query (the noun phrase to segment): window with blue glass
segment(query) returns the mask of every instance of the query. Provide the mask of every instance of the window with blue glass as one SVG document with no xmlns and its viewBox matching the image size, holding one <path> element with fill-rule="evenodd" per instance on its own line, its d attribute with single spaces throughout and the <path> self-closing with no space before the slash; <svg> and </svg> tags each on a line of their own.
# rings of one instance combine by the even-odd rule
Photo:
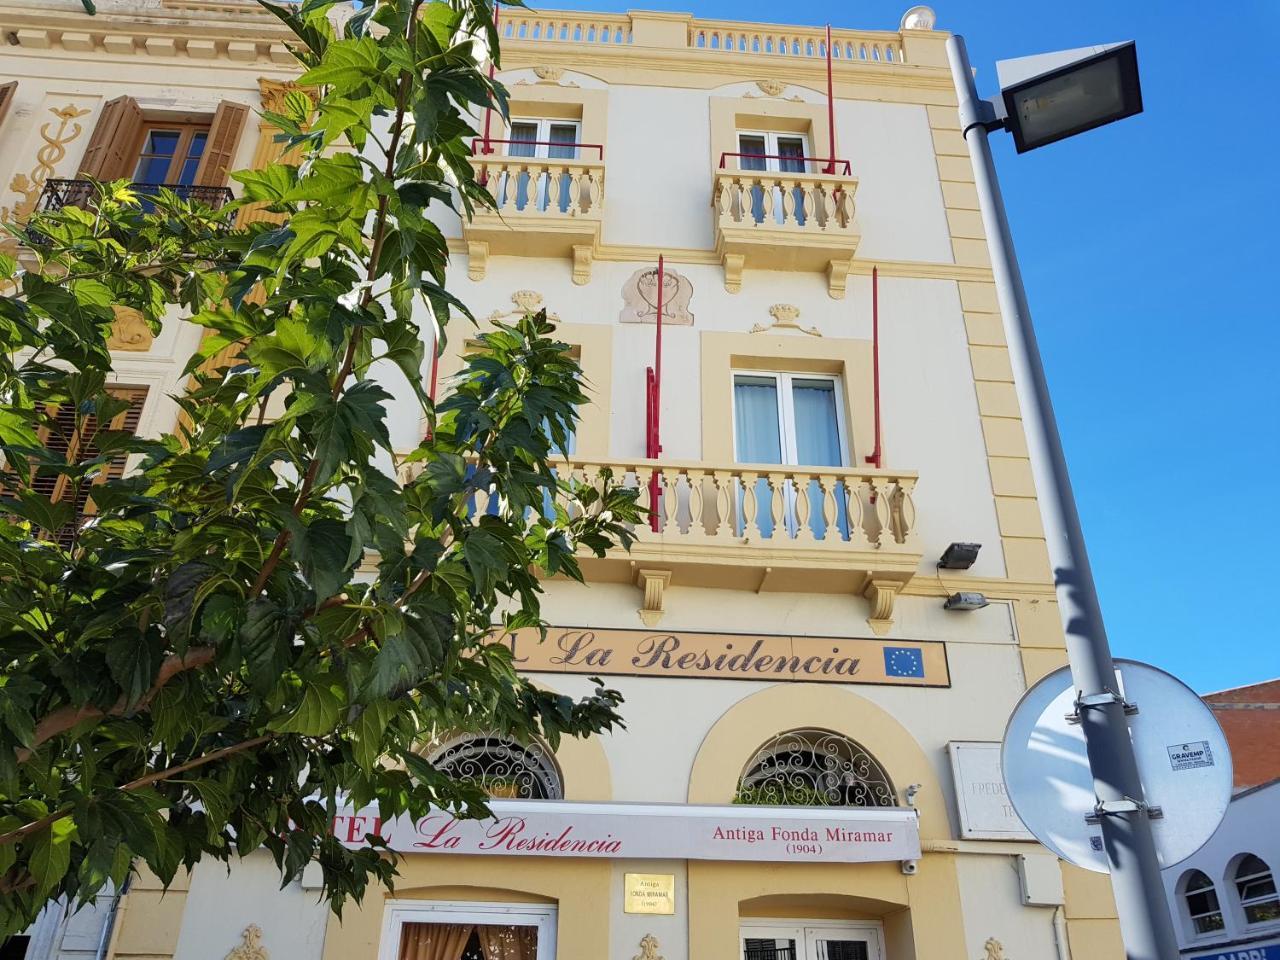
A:
<svg viewBox="0 0 1280 960">
<path fill-rule="evenodd" d="M 169 123 L 153 123 L 144 127 L 138 162 L 132 178 L 136 184 L 193 186 L 208 140 L 209 124 Z"/>
</svg>

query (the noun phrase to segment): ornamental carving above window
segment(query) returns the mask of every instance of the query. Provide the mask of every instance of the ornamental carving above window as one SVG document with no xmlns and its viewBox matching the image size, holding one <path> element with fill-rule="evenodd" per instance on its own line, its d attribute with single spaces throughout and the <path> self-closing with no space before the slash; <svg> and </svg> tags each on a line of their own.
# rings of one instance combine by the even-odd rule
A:
<svg viewBox="0 0 1280 960">
<path fill-rule="evenodd" d="M 502 799 L 562 799 L 563 791 L 560 775 L 549 753 L 535 743 L 521 744 L 512 739 L 495 734 L 473 734 L 458 737 L 444 743 L 431 758 L 435 767 L 455 780 L 472 782 L 484 789 L 491 797 Z"/>
<path fill-rule="evenodd" d="M 801 729 L 780 734 L 759 748 L 746 766 L 739 782 L 734 803 L 779 806 L 893 807 L 897 805 L 897 794 L 883 766 L 860 745 L 842 735 L 818 729 Z"/>
</svg>

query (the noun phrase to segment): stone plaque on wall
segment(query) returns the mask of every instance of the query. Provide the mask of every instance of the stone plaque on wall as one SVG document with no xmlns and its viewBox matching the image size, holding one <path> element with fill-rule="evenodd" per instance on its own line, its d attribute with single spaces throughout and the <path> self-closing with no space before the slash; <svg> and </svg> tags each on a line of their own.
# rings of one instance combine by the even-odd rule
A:
<svg viewBox="0 0 1280 960">
<path fill-rule="evenodd" d="M 970 839 L 1033 840 L 1034 838 L 1021 822 L 1008 797 L 1001 771 L 1001 744 L 996 742 L 952 741 L 947 745 L 953 773 L 961 837 Z"/>
<path fill-rule="evenodd" d="M 619 317 L 622 323 L 657 323 L 658 284 L 658 272 L 656 268 L 642 268 L 634 273 L 625 283 L 622 292 L 625 305 Z M 663 325 L 693 326 L 694 318 L 689 308 L 693 290 L 690 281 L 683 275 L 667 267 L 663 273 L 663 289 L 662 293 Z"/>
</svg>

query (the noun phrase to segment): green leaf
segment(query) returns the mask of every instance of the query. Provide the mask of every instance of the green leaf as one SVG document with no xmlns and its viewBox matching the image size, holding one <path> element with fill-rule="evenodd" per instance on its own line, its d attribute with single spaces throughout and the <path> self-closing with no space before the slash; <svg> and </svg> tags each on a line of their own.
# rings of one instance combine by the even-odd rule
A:
<svg viewBox="0 0 1280 960">
<path fill-rule="evenodd" d="M 288 716 L 274 720 L 268 725 L 269 729 L 284 733 L 294 733 L 309 736 L 322 736 L 331 732 L 337 724 L 346 701 L 345 686 L 326 676 L 304 681 L 303 695 L 292 712 Z"/>
<path fill-rule="evenodd" d="M 72 842 L 76 834 L 75 822 L 69 817 L 65 817 L 54 822 L 36 834 L 29 861 L 29 870 L 35 882 L 38 895 L 44 897 L 57 888 L 70 866 Z"/>
<path fill-rule="evenodd" d="M 470 531 L 463 544 L 463 554 L 480 590 L 487 593 L 507 572 L 507 564 L 503 542 L 490 530 L 483 528 L 477 528 Z"/>
<path fill-rule="evenodd" d="M 289 644 L 292 637 L 292 630 L 284 611 L 273 599 L 259 596 L 249 604 L 245 620 L 239 632 L 240 645 L 247 669 L 250 686 L 259 693 L 266 693 L 276 686 L 289 661 Z"/>
<path fill-rule="evenodd" d="M 149 631 L 146 635 L 130 635 L 126 633 L 113 637 L 106 649 L 106 662 L 112 678 L 121 686 L 127 706 L 135 705 L 151 686 L 162 658 L 163 644 L 158 631 Z"/>
<path fill-rule="evenodd" d="M 296 543 L 303 572 L 316 594 L 316 602 L 322 602 L 337 593 L 348 580 L 348 569 L 351 541 L 345 521 L 323 518 L 314 521 L 304 528 Z"/>
<path fill-rule="evenodd" d="M 70 502 L 63 500 L 52 502 L 35 492 L 25 490 L 18 493 L 19 500 L 0 499 L 0 511 L 8 512 L 24 519 L 50 533 L 56 534 L 71 522 L 75 516 L 74 506 Z"/>
</svg>

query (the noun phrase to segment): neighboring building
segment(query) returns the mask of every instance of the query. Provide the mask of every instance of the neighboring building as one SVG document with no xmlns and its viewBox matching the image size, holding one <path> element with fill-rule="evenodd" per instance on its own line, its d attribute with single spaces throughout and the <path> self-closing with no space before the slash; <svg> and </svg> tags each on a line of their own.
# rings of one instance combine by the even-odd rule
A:
<svg viewBox="0 0 1280 960">
<path fill-rule="evenodd" d="M 1195 855 L 1164 871 L 1165 886 L 1173 909 L 1182 955 L 1189 960 L 1280 960 L 1280 894 L 1276 889 L 1280 858 L 1280 778 L 1242 790 L 1233 797 L 1223 821 L 1211 839 Z"/>
<path fill-rule="evenodd" d="M 824 30 L 700 20 L 681 13 L 503 12 L 504 64 L 513 120 L 477 152 L 502 209 L 466 225 L 441 218 L 456 255 L 450 287 L 483 318 L 545 306 L 577 353 L 594 390 L 564 467 L 590 477 L 606 466 L 645 484 L 656 467 L 661 477 L 660 532 L 643 531 L 632 553 L 583 562 L 588 586 L 548 581 L 544 613 L 555 627 L 548 647 L 514 640 L 523 669 L 549 688 L 580 695 L 598 673 L 624 693 L 627 730 L 550 751 L 483 737 L 430 745 L 444 768 L 485 781 L 505 819 L 499 837 L 435 819 L 392 841 L 425 844 L 405 858 L 395 899 L 374 890 L 339 923 L 317 901 L 310 877 L 282 891 L 268 856 L 201 866 L 163 895 L 152 876 L 137 877 L 114 911 L 101 956 L 221 960 L 241 942 L 278 960 L 631 960 L 929 960 L 1008 955 L 1015 960 L 1105 960 L 1124 956 L 1107 879 L 1064 866 L 1026 836 L 1002 793 L 995 750 L 1011 708 L 1030 684 L 1065 662 L 1063 636 L 967 151 L 960 133 L 943 41 L 929 10 L 915 7 L 896 31 L 834 30 L 834 106 L 828 115 Z M 99 17 L 83 16 L 78 0 L 0 3 L 0 128 L 0 202 L 8 219 L 75 195 L 77 172 L 178 183 L 218 200 L 228 167 L 259 165 L 277 155 L 271 128 L 252 117 L 296 76 L 279 30 L 247 0 L 99 0 Z M 136 398 L 131 427 L 150 435 L 174 429 L 182 368 L 201 332 L 176 320 L 154 339 L 122 315 L 115 340 L 119 384 Z M 661 459 L 646 460 L 647 369 L 653 361 L 658 254 L 666 255 Z M 421 434 L 415 404 L 402 388 L 391 427 L 406 448 Z M 982 544 L 970 569 L 939 570 L 936 562 L 952 542 Z M 948 594 L 982 592 L 991 603 L 969 613 L 943 609 Z M 357 843 L 373 820 L 344 814 L 334 828 Z M 873 342 L 872 269 L 879 268 L 880 342 Z M 40 958 L 72 953 L 43 927 Z M 441 372 L 457 368 L 466 338 L 454 337 Z"/>
<path fill-rule="evenodd" d="M 1269 681 L 1243 686 L 1209 694 L 1203 697 L 1223 729 L 1232 751 L 1234 782 L 1236 790 L 1280 780 L 1280 678 Z"/>
</svg>

